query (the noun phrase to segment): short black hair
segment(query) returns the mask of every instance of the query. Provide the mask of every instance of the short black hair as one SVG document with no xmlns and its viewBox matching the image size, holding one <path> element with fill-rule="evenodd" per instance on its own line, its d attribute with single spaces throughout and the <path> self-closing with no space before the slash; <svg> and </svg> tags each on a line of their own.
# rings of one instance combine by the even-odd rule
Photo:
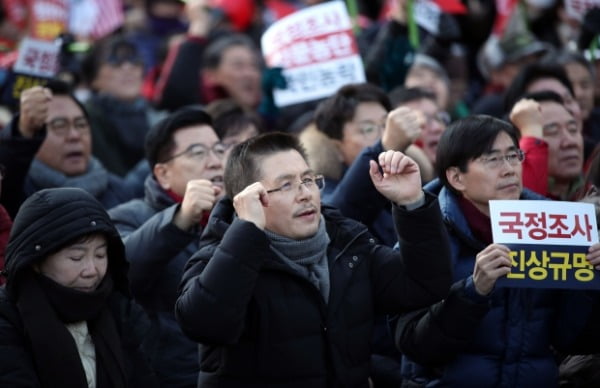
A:
<svg viewBox="0 0 600 388">
<path fill-rule="evenodd" d="M 317 107 L 315 114 L 315 122 L 318 129 L 326 134 L 331 138 L 341 140 L 343 137 L 343 129 L 345 124 L 353 119 L 357 106 L 361 103 L 373 102 L 382 105 L 387 112 L 391 111 L 391 105 L 389 99 L 383 90 L 376 86 L 368 83 L 361 83 L 359 84 L 351 84 L 343 86 L 332 96 L 321 102 Z"/>
<path fill-rule="evenodd" d="M 235 136 L 243 131 L 251 125 L 255 127 L 259 133 L 265 132 L 264 125 L 260 116 L 254 111 L 245 109 L 232 99 L 219 99 L 206 106 L 206 111 L 212 118 L 214 129 L 220 139 L 223 139 L 229 136 Z"/>
<path fill-rule="evenodd" d="M 437 100 L 435 94 L 431 92 L 421 88 L 416 87 L 408 88 L 400 86 L 393 89 L 389 94 L 389 98 L 393 107 L 397 107 L 406 103 L 423 99 L 428 99 L 432 101 L 437 105 Z"/>
<path fill-rule="evenodd" d="M 574 95 L 574 89 L 563 67 L 555 64 L 532 63 L 523 67 L 519 74 L 515 78 L 507 90 L 505 96 L 504 104 L 505 112 L 510 112 L 516 103 L 522 98 L 530 84 L 538 80 L 548 78 L 555 79 L 565 86 L 570 92 L 573 97 Z"/>
<path fill-rule="evenodd" d="M 142 58 L 138 49 L 134 43 L 122 35 L 112 35 L 95 42 L 91 49 L 82 61 L 82 72 L 83 78 L 90 86 L 96 78 L 102 65 L 116 58 L 124 57 L 138 61 L 142 64 Z"/>
<path fill-rule="evenodd" d="M 569 64 L 573 63 L 577 63 L 584 67 L 588 71 L 592 77 L 596 76 L 595 68 L 593 64 L 589 61 L 588 61 L 583 53 L 566 49 L 563 49 L 549 56 L 548 56 L 543 59 L 544 63 L 549 63 L 559 65 L 564 67 Z"/>
<path fill-rule="evenodd" d="M 460 171 L 466 172 L 468 163 L 472 160 L 486 153 L 490 152 L 497 137 L 502 132 L 508 133 L 517 148 L 519 143 L 518 132 L 514 126 L 507 122 L 487 115 L 473 115 L 468 117 L 452 122 L 443 133 L 438 144 L 435 167 L 437 175 L 445 187 L 456 193 L 456 191 L 448 181 L 446 175 L 446 170 L 452 167 L 458 167 Z"/>
<path fill-rule="evenodd" d="M 267 156 L 280 152 L 294 150 L 298 151 L 307 162 L 308 162 L 305 150 L 296 136 L 282 132 L 269 132 L 251 138 L 235 146 L 230 153 L 224 173 L 224 184 L 227 198 L 233 199 L 240 192 L 248 186 L 261 178 L 261 159 Z"/>
<path fill-rule="evenodd" d="M 254 42 L 247 36 L 242 34 L 235 33 L 231 34 L 221 35 L 211 42 L 205 49 L 203 55 L 203 67 L 209 69 L 215 69 L 220 65 L 224 52 L 231 47 L 240 46 L 246 47 L 256 54 L 257 60 L 260 61 L 260 54 Z"/>
<path fill-rule="evenodd" d="M 81 110 L 84 116 L 89 122 L 90 120 L 88 113 L 85 107 L 75 96 L 72 91 L 72 88 L 70 84 L 62 80 L 55 78 L 51 79 L 43 86 L 51 91 L 53 96 L 61 96 L 70 98 Z"/>
<path fill-rule="evenodd" d="M 160 121 L 149 130 L 145 137 L 145 154 L 151 168 L 152 169 L 157 163 L 161 163 L 170 157 L 171 153 L 175 147 L 174 137 L 174 133 L 183 128 L 195 125 L 207 125 L 212 127 L 212 120 L 209 114 L 201 108 L 197 106 L 186 106 L 174 112 Z"/>
<path fill-rule="evenodd" d="M 523 98 L 530 99 L 535 101 L 539 103 L 546 102 L 554 102 L 560 104 L 564 106 L 564 100 L 558 93 L 548 90 L 545 91 L 543 91 L 528 93 L 524 95 L 523 94 Z"/>
</svg>

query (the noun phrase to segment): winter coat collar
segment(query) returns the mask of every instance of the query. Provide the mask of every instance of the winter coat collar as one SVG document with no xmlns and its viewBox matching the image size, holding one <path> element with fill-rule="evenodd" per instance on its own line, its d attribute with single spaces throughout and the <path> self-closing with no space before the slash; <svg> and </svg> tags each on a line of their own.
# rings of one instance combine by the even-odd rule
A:
<svg viewBox="0 0 600 388">
<path fill-rule="evenodd" d="M 329 245 L 328 259 L 331 265 L 348 246 L 361 235 L 367 231 L 365 226 L 342 215 L 336 208 L 322 204 L 321 211 L 326 221 L 326 229 L 331 241 Z M 207 225 L 203 233 L 203 237 L 199 248 L 209 245 L 216 244 L 222 239 L 227 229 L 233 221 L 235 213 L 232 200 L 224 198 L 217 203 L 212 212 Z M 278 267 L 282 264 L 277 260 L 273 260 L 273 265 Z"/>
<path fill-rule="evenodd" d="M 160 211 L 176 203 L 174 199 L 169 196 L 167 192 L 163 189 L 153 176 L 151 173 L 146 179 L 144 185 L 145 196 L 145 200 L 151 207 L 157 211 Z"/>
<path fill-rule="evenodd" d="M 425 190 L 433 193 L 437 195 L 442 215 L 448 229 L 456 233 L 463 242 L 479 250 L 483 249 L 483 244 L 475 238 L 468 225 L 468 223 L 459 206 L 457 196 L 445 187 L 439 179 L 435 179 L 425 186 Z M 529 190 L 524 188 L 521 195 L 520 199 L 525 200 L 546 200 L 548 199 Z"/>
</svg>

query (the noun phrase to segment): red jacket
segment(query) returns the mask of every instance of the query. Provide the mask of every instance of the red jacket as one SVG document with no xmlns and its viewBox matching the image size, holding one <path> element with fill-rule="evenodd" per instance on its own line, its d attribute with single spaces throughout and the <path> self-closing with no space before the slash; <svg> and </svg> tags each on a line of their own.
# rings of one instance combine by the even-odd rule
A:
<svg viewBox="0 0 600 388">
<path fill-rule="evenodd" d="M 526 155 L 522 165 L 522 178 L 523 186 L 543 196 L 549 196 L 548 179 L 548 144 L 544 141 L 538 138 L 528 136 L 520 138 L 519 145 Z"/>
</svg>

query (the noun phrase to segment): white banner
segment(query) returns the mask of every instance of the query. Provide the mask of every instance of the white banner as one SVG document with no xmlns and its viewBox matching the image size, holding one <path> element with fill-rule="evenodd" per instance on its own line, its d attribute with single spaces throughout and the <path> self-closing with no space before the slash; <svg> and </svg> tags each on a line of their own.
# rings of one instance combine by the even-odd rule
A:
<svg viewBox="0 0 600 388">
<path fill-rule="evenodd" d="M 274 89 L 275 104 L 280 107 L 327 97 L 336 92 L 340 87 L 350 83 L 365 82 L 364 68 L 352 30 L 352 25 L 345 4 L 341 1 L 333 1 L 303 9 L 281 19 L 272 25 L 261 37 L 261 46 L 267 67 L 282 67 L 288 85 L 287 89 Z"/>
<path fill-rule="evenodd" d="M 494 243 L 511 244 L 589 246 L 598 242 L 598 236 L 595 210 L 593 205 L 588 203 L 558 201 L 494 200 L 489 202 L 490 206 L 490 216 L 492 224 L 493 239 Z"/>
</svg>

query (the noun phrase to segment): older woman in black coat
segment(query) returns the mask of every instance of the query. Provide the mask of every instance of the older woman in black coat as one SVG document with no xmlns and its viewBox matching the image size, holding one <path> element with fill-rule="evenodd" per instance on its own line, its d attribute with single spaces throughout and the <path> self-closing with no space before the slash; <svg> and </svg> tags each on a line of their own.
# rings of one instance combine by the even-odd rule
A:
<svg viewBox="0 0 600 388">
<path fill-rule="evenodd" d="M 88 193 L 80 189 L 61 188 L 42 190 L 35 193 L 24 202 L 16 216 L 6 252 L 6 286 L 0 290 L 0 387 L 150 387 L 157 386 L 154 375 L 143 357 L 139 338 L 143 330 L 144 316 L 135 312 L 136 307 L 127 296 L 128 292 L 123 244 L 102 205 Z"/>
</svg>

